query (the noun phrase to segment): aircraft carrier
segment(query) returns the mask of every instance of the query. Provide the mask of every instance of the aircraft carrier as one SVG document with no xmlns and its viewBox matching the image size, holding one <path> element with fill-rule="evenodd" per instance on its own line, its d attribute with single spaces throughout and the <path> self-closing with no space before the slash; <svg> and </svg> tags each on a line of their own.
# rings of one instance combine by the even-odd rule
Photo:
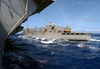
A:
<svg viewBox="0 0 100 69">
<path fill-rule="evenodd" d="M 76 41 L 89 41 L 91 37 L 91 33 L 77 33 L 73 32 L 72 34 L 71 30 L 72 29 L 67 26 L 66 27 L 66 28 L 59 26 L 55 26 L 53 22 L 49 23 L 49 25 L 44 24 L 47 26 L 39 28 L 35 26 L 35 28 L 31 29 L 28 27 L 27 28 L 23 30 L 23 34 L 30 37 L 34 36 L 40 38 L 53 39 L 57 39 L 61 40 L 65 39 L 63 40 Z"/>
<path fill-rule="evenodd" d="M 2 55 L 3 53 L 3 44 L 8 36 L 9 36 L 23 30 L 23 27 L 20 25 L 23 23 L 27 20 L 28 17 L 37 13 L 39 13 L 48 6 L 56 0 L 0 0 L 0 33 L 1 31 L 0 36 L 0 47 L 1 47 L 0 49 L 2 49 Z M 0 69 L 2 68 L 1 61 L 0 59 Z M 1 56 L 1 52 L 0 54 Z"/>
</svg>

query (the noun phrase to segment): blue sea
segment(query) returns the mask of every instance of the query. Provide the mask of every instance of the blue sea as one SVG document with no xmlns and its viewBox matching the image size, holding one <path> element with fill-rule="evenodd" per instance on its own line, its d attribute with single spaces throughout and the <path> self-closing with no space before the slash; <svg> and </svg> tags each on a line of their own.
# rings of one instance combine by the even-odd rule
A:
<svg viewBox="0 0 100 69">
<path fill-rule="evenodd" d="M 100 34 L 92 34 L 90 41 L 75 41 L 59 40 L 55 40 L 57 39 L 51 40 L 41 39 L 33 37 L 32 38 L 25 36 L 21 34 L 16 34 L 7 38 L 6 42 L 4 44 L 4 55 L 2 56 L 2 60 L 3 68 L 6 69 L 100 69 Z"/>
</svg>

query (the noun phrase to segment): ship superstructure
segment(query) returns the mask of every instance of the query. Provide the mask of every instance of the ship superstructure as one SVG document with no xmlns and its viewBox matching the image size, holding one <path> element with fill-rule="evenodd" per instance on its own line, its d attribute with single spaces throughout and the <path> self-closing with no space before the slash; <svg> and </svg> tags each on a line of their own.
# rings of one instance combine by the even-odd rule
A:
<svg viewBox="0 0 100 69">
<path fill-rule="evenodd" d="M 35 36 L 40 38 L 53 39 L 61 39 L 62 40 L 63 39 L 77 41 L 89 41 L 91 37 L 91 33 L 77 33 L 73 32 L 72 34 L 71 30 L 72 29 L 67 26 L 65 28 L 60 26 L 55 26 L 53 22 L 51 23 L 48 24 L 50 25 L 46 25 L 45 23 L 45 27 L 43 27 L 39 28 L 35 26 L 36 27 L 30 30 L 29 28 L 24 29 L 23 34 L 29 36 Z"/>
</svg>

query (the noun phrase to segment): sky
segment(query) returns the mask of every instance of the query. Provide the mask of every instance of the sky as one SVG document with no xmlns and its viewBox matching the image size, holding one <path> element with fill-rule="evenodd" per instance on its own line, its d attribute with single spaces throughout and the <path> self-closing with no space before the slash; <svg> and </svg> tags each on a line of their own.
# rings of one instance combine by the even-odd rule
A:
<svg viewBox="0 0 100 69">
<path fill-rule="evenodd" d="M 55 25 L 58 26 L 66 27 L 66 25 L 70 27 L 73 33 L 74 32 L 83 32 L 96 33 L 100 33 L 100 0 L 55 0 L 55 2 L 50 5 L 44 9 L 44 10 L 39 13 L 35 14 L 31 16 L 30 16 L 26 22 L 21 25 L 25 27 L 23 28 L 27 28 L 27 23 L 29 26 L 29 28 L 34 28 L 34 26 L 40 27 L 44 27 L 44 25 L 45 27 L 44 22 L 45 24 L 49 24 L 49 22 L 54 22 Z M 48 19 L 48 23 L 47 23 L 47 19 Z"/>
</svg>

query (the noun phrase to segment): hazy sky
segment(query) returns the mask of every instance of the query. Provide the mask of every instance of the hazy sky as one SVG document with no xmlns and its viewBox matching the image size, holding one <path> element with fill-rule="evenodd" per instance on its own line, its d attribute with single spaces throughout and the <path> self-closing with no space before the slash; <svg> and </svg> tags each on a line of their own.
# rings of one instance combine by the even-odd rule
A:
<svg viewBox="0 0 100 69">
<path fill-rule="evenodd" d="M 55 2 L 50 5 L 42 11 L 41 12 L 34 15 L 30 16 L 26 22 L 21 25 L 25 27 L 26 29 L 27 25 L 27 22 L 30 28 L 32 28 L 34 27 L 34 25 L 38 27 L 42 27 L 46 26 L 43 24 L 46 23 L 47 25 L 46 19 L 47 21 L 47 12 L 48 14 L 48 23 L 50 22 L 54 22 L 55 25 L 60 26 L 58 25 L 65 27 L 66 27 L 67 24 L 70 28 L 71 26 L 72 31 L 78 32 L 82 31 L 80 32 L 96 32 L 100 33 L 100 0 L 55 0 Z"/>
</svg>

